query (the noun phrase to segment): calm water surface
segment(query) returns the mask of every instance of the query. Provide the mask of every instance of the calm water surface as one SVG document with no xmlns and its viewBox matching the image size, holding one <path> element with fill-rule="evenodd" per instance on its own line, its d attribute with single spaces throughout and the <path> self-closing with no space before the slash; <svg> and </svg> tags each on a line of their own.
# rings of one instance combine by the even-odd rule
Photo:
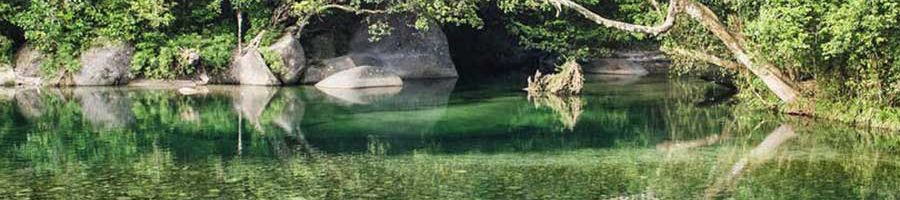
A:
<svg viewBox="0 0 900 200">
<path fill-rule="evenodd" d="M 172 89 L 134 88 L 77 88 L 73 89 L 21 88 L 0 90 L 0 199 L 82 199 L 99 198 L 134 199 L 603 199 L 895 199 L 900 197 L 900 138 L 896 133 L 855 129 L 833 123 L 809 121 L 746 109 L 725 99 L 729 90 L 700 81 L 667 79 L 663 77 L 642 78 L 590 76 L 584 95 L 576 97 L 528 97 L 520 91 L 521 84 L 491 83 L 460 83 L 455 80 L 409 81 L 403 88 L 369 89 L 361 91 L 321 90 L 310 87 L 273 88 L 259 87 L 211 87 L 208 95 L 182 96 Z"/>
</svg>

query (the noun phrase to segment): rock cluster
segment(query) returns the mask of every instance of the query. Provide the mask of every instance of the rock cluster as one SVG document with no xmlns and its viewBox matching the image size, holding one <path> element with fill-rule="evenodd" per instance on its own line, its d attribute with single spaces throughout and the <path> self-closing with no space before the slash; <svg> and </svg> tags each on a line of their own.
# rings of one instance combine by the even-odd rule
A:
<svg viewBox="0 0 900 200">
<path fill-rule="evenodd" d="M 402 79 L 416 79 L 458 77 L 457 72 L 450 56 L 448 41 L 441 28 L 432 22 L 427 29 L 418 29 L 412 26 L 416 20 L 414 16 L 406 15 L 388 15 L 383 18 L 391 27 L 391 33 L 373 41 L 367 27 L 363 26 L 352 34 L 349 44 L 349 54 L 324 60 L 313 66 L 309 64 L 302 45 L 291 31 L 287 31 L 276 41 L 269 46 L 243 49 L 234 53 L 231 65 L 226 69 L 207 76 L 203 73 L 202 83 L 255 85 L 268 86 L 320 83 L 319 87 L 342 88 L 358 88 L 402 85 Z M 47 74 L 41 69 L 47 57 L 27 44 L 17 52 L 14 66 L 9 67 L 0 66 L 0 82 L 8 82 L 20 85 L 51 85 L 104 86 L 130 84 L 131 78 L 131 63 L 135 50 L 134 46 L 125 42 L 109 42 L 93 47 L 82 53 L 79 58 L 80 67 L 78 71 L 68 71 L 57 74 Z M 183 56 L 190 60 L 193 67 L 200 60 L 198 52 L 185 52 Z M 335 55 L 326 53 L 321 55 Z"/>
<path fill-rule="evenodd" d="M 373 41 L 366 27 L 361 28 L 354 33 L 350 43 L 350 52 L 346 55 L 324 60 L 320 66 L 310 67 L 304 76 L 302 83 L 313 83 L 321 81 L 327 77 L 345 70 L 355 69 L 362 66 L 369 66 L 382 69 L 403 79 L 449 78 L 458 76 L 455 66 L 450 57 L 449 47 L 446 36 L 436 24 L 429 24 L 428 30 L 420 30 L 410 25 L 414 22 L 413 16 L 399 15 L 391 15 L 385 19 L 392 28 L 390 34 Z"/>
</svg>

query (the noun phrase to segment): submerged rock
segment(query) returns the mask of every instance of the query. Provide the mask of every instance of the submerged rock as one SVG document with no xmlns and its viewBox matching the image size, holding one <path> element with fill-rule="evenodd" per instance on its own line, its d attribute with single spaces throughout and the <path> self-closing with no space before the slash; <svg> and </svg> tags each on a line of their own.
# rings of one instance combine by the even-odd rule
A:
<svg viewBox="0 0 900 200">
<path fill-rule="evenodd" d="M 642 66 L 634 62 L 627 59 L 619 58 L 605 58 L 601 59 L 597 59 L 593 60 L 590 64 L 584 66 L 584 71 L 588 73 L 605 74 L 632 75 L 645 75 L 649 74 L 648 70 Z"/>
<path fill-rule="evenodd" d="M 605 85 L 610 85 L 623 86 L 632 85 L 636 83 L 641 80 L 644 76 L 640 75 L 627 75 L 605 74 L 589 74 L 584 77 L 588 81 L 601 83 Z"/>
<path fill-rule="evenodd" d="M 324 60 L 321 65 L 308 68 L 303 77 L 302 83 L 316 83 L 332 75 L 341 71 L 366 65 L 373 66 L 382 66 L 382 64 L 376 59 L 372 57 L 361 55 L 345 55 L 347 56 L 342 56 Z"/>
<path fill-rule="evenodd" d="M 80 70 L 72 77 L 75 85 L 82 86 L 102 86 L 127 84 L 130 78 L 130 67 L 133 54 L 135 50 L 132 45 L 125 43 L 118 43 L 97 47 L 91 48 L 82 54 L 80 58 L 81 66 Z"/>
<path fill-rule="evenodd" d="M 272 69 L 273 74 L 284 84 L 289 85 L 300 83 L 300 78 L 306 67 L 306 59 L 302 45 L 300 43 L 292 34 L 286 33 L 278 40 L 267 48 L 281 56 L 284 65 L 284 69 Z M 269 66 L 270 70 L 271 66 Z"/>
<path fill-rule="evenodd" d="M 258 49 L 253 48 L 246 50 L 243 55 L 239 55 L 233 62 L 230 70 L 224 75 L 230 77 L 238 83 L 244 85 L 280 85 L 281 83 L 275 75 L 270 71 Z"/>
<path fill-rule="evenodd" d="M 208 88 L 204 87 L 200 86 L 202 87 L 187 87 L 179 88 L 178 90 L 179 94 L 187 96 L 194 95 L 208 94 L 210 92 Z"/>
<path fill-rule="evenodd" d="M 39 51 L 35 49 L 30 45 L 26 44 L 16 53 L 14 70 L 16 78 L 14 82 L 18 85 L 40 85 L 44 84 L 44 79 L 46 76 L 41 70 L 41 66 L 45 58 L 45 56 Z"/>
<path fill-rule="evenodd" d="M 450 56 L 449 45 L 446 36 L 439 26 L 430 21 L 427 30 L 419 30 L 412 26 L 416 21 L 416 17 L 412 15 L 390 15 L 386 20 L 391 28 L 391 33 L 373 42 L 366 26 L 357 30 L 351 41 L 351 54 L 355 54 L 372 57 L 384 64 L 379 66 L 398 75 L 403 78 L 445 78 L 458 76 L 455 66 Z"/>
<path fill-rule="evenodd" d="M 312 99 L 323 98 L 324 100 L 343 105 L 366 104 L 371 105 L 366 108 L 377 110 L 388 108 L 393 109 L 401 108 L 406 109 L 418 109 L 424 107 L 442 106 L 447 104 L 450 95 L 455 88 L 456 80 L 454 77 L 449 79 L 415 79 L 404 81 L 403 86 L 399 87 L 383 87 L 352 89 L 322 88 L 317 88 L 320 93 L 311 92 L 306 94 L 308 99 Z"/>
<path fill-rule="evenodd" d="M 318 88 L 318 90 L 327 95 L 328 98 L 334 102 L 344 105 L 352 105 L 359 104 L 364 105 L 383 100 L 396 95 L 402 91 L 402 87 L 376 87 L 374 88 L 361 88 L 357 89 L 337 88 Z"/>
<path fill-rule="evenodd" d="M 401 78 L 395 74 L 394 74 L 383 69 L 371 66 L 363 66 L 349 69 L 334 74 L 317 83 L 315 86 L 318 88 L 340 88 L 349 89 L 360 88 L 383 87 L 402 86 L 403 82 Z"/>
</svg>

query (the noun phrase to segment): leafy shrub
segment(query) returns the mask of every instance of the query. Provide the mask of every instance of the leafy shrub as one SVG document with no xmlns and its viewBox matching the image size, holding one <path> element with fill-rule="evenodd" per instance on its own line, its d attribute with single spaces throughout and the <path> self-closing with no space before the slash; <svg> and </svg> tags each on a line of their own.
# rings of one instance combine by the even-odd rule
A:
<svg viewBox="0 0 900 200">
<path fill-rule="evenodd" d="M 13 47 L 13 42 L 9 39 L 4 36 L 0 35 L 0 64 L 7 64 L 12 63 Z"/>
<path fill-rule="evenodd" d="M 282 75 L 286 73 L 286 68 L 283 60 L 280 54 L 279 53 L 274 51 L 267 48 L 262 48 L 261 47 L 260 52 L 266 64 L 272 73 L 277 74 L 282 74 Z"/>
<path fill-rule="evenodd" d="M 150 34 L 145 34 L 141 41 L 136 44 L 136 51 L 132 63 L 132 70 L 136 75 L 140 77 L 160 79 L 170 79 L 184 77 L 206 69 L 214 71 L 225 69 L 230 63 L 231 52 L 235 47 L 235 38 L 228 32 L 220 33 L 209 33 L 202 35 L 194 33 L 179 35 L 170 38 L 162 33 Z M 197 50 L 200 55 L 200 66 L 191 66 L 182 58 L 182 53 L 191 50 Z"/>
</svg>

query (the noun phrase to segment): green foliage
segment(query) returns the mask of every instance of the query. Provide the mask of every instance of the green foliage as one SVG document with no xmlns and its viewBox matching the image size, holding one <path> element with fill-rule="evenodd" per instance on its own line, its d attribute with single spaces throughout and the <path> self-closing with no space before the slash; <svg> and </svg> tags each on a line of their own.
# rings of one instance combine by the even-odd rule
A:
<svg viewBox="0 0 900 200">
<path fill-rule="evenodd" d="M 785 72 L 788 79 L 801 83 L 805 93 L 815 98 L 835 102 L 857 102 L 874 107 L 900 106 L 900 38 L 900 27 L 896 26 L 900 17 L 900 3 L 886 0 L 874 1 L 856 0 L 844 1 L 782 0 L 770 1 L 739 1 L 705 2 L 730 29 L 743 35 L 757 62 L 770 62 Z M 681 18 L 663 40 L 663 46 L 696 50 L 727 59 L 734 59 L 722 43 L 701 26 Z M 731 72 L 719 74 L 733 75 L 737 74 L 736 81 L 746 97 L 754 97 L 770 104 L 778 101 L 770 102 L 765 88 L 752 74 Z M 689 58 L 675 57 L 676 72 L 688 73 L 710 69 L 708 65 Z"/>
<path fill-rule="evenodd" d="M 607 56 L 612 48 L 624 46 L 631 46 L 642 43 L 652 41 L 643 34 L 637 33 L 630 33 L 611 28 L 600 26 L 591 21 L 585 20 L 580 14 L 566 10 L 558 10 L 544 1 L 532 0 L 504 0 L 498 2 L 500 9 L 512 17 L 507 28 L 513 33 L 519 36 L 520 44 L 528 48 L 561 54 L 571 58 L 578 59 Z M 661 19 L 660 14 L 656 12 L 648 2 L 643 0 L 617 0 L 610 2 L 594 0 L 577 1 L 588 8 L 594 9 L 597 13 L 610 18 L 638 24 L 653 24 Z"/>
<path fill-rule="evenodd" d="M 285 74 L 286 72 L 286 68 L 283 60 L 281 55 L 277 52 L 267 48 L 263 48 L 259 50 L 266 64 L 270 70 L 271 71 L 276 74 Z"/>
<path fill-rule="evenodd" d="M 235 46 L 235 38 L 228 32 L 222 32 L 218 33 L 200 34 L 192 33 L 176 36 L 171 40 L 169 36 L 161 34 L 143 34 L 144 38 L 141 42 L 136 44 L 136 51 L 132 63 L 132 70 L 139 76 L 148 78 L 171 79 L 191 75 L 203 69 L 208 69 L 214 71 L 226 69 L 229 64 L 231 55 L 231 51 Z M 194 51 L 200 55 L 200 66 L 191 66 L 185 59 L 181 59 L 187 51 Z"/>
<path fill-rule="evenodd" d="M 7 64 L 12 63 L 13 47 L 12 48 L 13 43 L 12 41 L 4 36 L 0 35 L 0 64 Z"/>
<path fill-rule="evenodd" d="M 167 10 L 175 3 L 167 3 L 160 0 L 139 0 L 135 1 L 115 0 L 77 1 L 43 0 L 32 0 L 25 2 L 18 2 L 9 6 L 10 9 L 18 11 L 7 17 L 9 21 L 25 30 L 25 36 L 30 44 L 48 55 L 48 60 L 43 67 L 46 72 L 53 72 L 59 69 L 77 70 L 80 66 L 77 61 L 77 56 L 90 45 L 95 38 L 112 38 L 122 41 L 131 41 L 138 37 L 139 33 L 162 27 L 169 24 L 174 18 Z"/>
</svg>

